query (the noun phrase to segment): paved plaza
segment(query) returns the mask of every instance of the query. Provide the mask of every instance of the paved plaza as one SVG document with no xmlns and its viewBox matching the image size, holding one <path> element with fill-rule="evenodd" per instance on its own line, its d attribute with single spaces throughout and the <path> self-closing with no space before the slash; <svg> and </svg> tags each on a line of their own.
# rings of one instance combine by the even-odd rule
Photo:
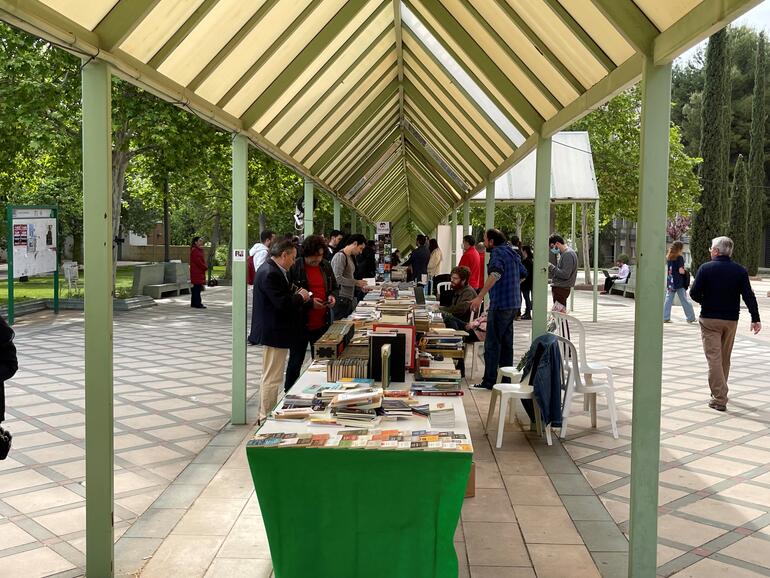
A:
<svg viewBox="0 0 770 578">
<path fill-rule="evenodd" d="M 184 299 L 170 299 L 151 309 L 120 314 L 115 317 L 116 574 L 124 576 L 271 577 L 269 549 L 242 446 L 255 425 L 229 427 L 230 316 L 228 287 L 203 294 L 209 310 L 192 312 Z M 620 417 L 620 440 L 612 439 L 603 400 L 599 398 L 599 424 L 594 431 L 577 398 L 566 441 L 551 446 L 510 423 L 501 450 L 494 449 L 483 431 L 490 393 L 471 390 L 463 397 L 473 437 L 477 497 L 466 500 L 455 540 L 462 578 L 626 576 L 628 527 L 634 301 L 616 296 L 600 297 L 599 322 L 592 324 L 590 294 L 578 293 L 575 302 L 576 315 L 586 322 L 589 358 L 613 366 Z M 680 308 L 674 307 L 672 324 L 665 325 L 658 575 L 679 577 L 770 576 L 770 333 L 749 336 L 747 316 L 741 321 L 734 351 L 729 412 L 721 414 L 707 408 L 706 368 L 697 325 L 686 324 Z M 22 318 L 17 327 L 21 371 L 8 385 L 9 427 L 15 435 L 12 457 L 0 465 L 0 576 L 81 576 L 84 562 L 83 335 L 82 314 L 68 313 L 58 316 Z M 249 347 L 249 417 L 256 416 L 255 389 L 260 351 Z M 529 338 L 529 323 L 515 323 L 516 359 L 523 353 Z M 769 283 L 754 283 L 762 313 L 767 311 Z"/>
</svg>

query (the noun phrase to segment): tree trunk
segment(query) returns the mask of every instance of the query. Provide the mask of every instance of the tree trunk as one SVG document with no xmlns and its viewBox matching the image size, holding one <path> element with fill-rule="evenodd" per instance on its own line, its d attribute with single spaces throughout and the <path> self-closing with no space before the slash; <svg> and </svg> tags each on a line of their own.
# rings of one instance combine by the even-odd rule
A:
<svg viewBox="0 0 770 578">
<path fill-rule="evenodd" d="M 232 279 L 232 258 L 231 239 L 229 239 L 227 246 L 228 247 L 227 254 L 226 266 L 224 278 L 229 280 Z"/>
<path fill-rule="evenodd" d="M 516 214 L 516 236 L 519 238 L 520 242 L 523 238 L 522 231 L 523 220 L 522 219 L 521 213 L 517 211 Z"/>
<path fill-rule="evenodd" d="M 219 212 L 215 212 L 214 217 L 210 242 L 210 250 L 207 261 L 207 266 L 208 280 L 210 283 L 212 276 L 212 272 L 214 264 L 216 251 L 220 241 L 221 231 L 221 217 Z"/>
<path fill-rule="evenodd" d="M 589 240 L 590 231 L 588 229 L 588 218 L 586 204 L 582 202 L 581 207 L 581 225 L 582 247 L 582 258 L 584 270 L 584 278 L 586 284 L 592 284 L 590 263 Z"/>
<path fill-rule="evenodd" d="M 169 188 L 168 175 L 165 176 L 163 187 L 163 225 L 164 247 L 164 262 L 170 262 L 170 227 L 169 204 Z"/>
<path fill-rule="evenodd" d="M 263 231 L 267 228 L 266 221 L 266 216 L 264 212 L 265 211 L 260 211 L 259 216 L 259 230 L 260 236 Z"/>
<path fill-rule="evenodd" d="M 634 252 L 631 247 L 631 235 L 632 225 L 631 221 L 625 220 L 624 218 L 623 223 L 625 230 L 625 242 L 624 246 L 626 254 L 628 255 L 631 260 L 634 256 Z"/>
<path fill-rule="evenodd" d="M 112 212 L 113 254 L 113 293 L 116 274 L 117 262 L 117 244 L 114 239 L 120 238 L 120 232 L 121 212 L 123 195 L 125 187 L 125 177 L 130 158 L 128 147 L 128 137 L 125 131 L 117 131 L 114 137 L 115 144 L 112 154 Z"/>
</svg>

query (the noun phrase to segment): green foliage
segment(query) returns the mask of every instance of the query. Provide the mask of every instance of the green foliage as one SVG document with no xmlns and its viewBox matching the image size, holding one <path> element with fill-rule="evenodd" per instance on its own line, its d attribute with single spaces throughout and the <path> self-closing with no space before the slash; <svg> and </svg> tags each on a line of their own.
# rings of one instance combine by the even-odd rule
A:
<svg viewBox="0 0 770 578">
<path fill-rule="evenodd" d="M 751 131 L 749 159 L 748 193 L 751 210 L 748 217 L 747 233 L 746 264 L 751 275 L 757 274 L 760 261 L 761 249 L 764 238 L 764 226 L 765 221 L 763 213 L 767 203 L 764 186 L 766 181 L 765 174 L 765 149 L 764 144 L 766 112 L 765 107 L 765 68 L 766 52 L 764 35 L 760 34 L 757 44 L 755 60 L 755 72 L 752 102 Z"/>
<path fill-rule="evenodd" d="M 695 270 L 709 258 L 708 249 L 711 239 L 720 235 L 722 232 L 728 207 L 727 178 L 728 172 L 725 142 L 728 137 L 726 130 L 728 126 L 725 118 L 727 102 L 726 95 L 729 55 L 727 33 L 724 29 L 711 36 L 706 51 L 705 77 L 702 112 L 702 131 L 700 151 L 703 162 L 700 168 L 700 177 L 703 190 L 700 202 L 701 208 L 694 213 L 691 247 L 693 266 Z"/>
<path fill-rule="evenodd" d="M 727 234 L 734 242 L 733 260 L 746 266 L 751 253 L 749 249 L 747 228 L 749 215 L 748 206 L 749 197 L 748 182 L 746 167 L 743 157 L 739 155 L 735 166 L 731 197 L 730 216 Z"/>
</svg>

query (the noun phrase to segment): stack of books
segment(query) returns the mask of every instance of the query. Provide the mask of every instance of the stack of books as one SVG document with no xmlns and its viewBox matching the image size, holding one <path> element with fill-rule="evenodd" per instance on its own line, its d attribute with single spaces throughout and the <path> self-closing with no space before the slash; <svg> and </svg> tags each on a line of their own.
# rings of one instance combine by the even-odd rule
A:
<svg viewBox="0 0 770 578">
<path fill-rule="evenodd" d="M 387 419 L 409 418 L 413 417 L 412 406 L 402 399 L 396 398 L 387 398 L 382 400 L 381 411 L 382 416 Z"/>
<path fill-rule="evenodd" d="M 333 397 L 329 405 L 332 415 L 339 424 L 363 427 L 373 427 L 379 423 L 380 417 L 378 410 L 382 405 L 382 389 L 370 387 L 368 391 L 340 393 Z"/>
<path fill-rule="evenodd" d="M 334 321 L 321 338 L 317 340 L 314 346 L 315 358 L 320 359 L 336 359 L 340 357 L 354 333 L 354 323 L 347 321 Z"/>
<path fill-rule="evenodd" d="M 327 380 L 331 382 L 346 378 L 368 378 L 368 358 L 347 358 L 345 359 L 334 359 L 329 362 L 327 366 Z"/>
<path fill-rule="evenodd" d="M 420 367 L 419 372 L 411 388 L 412 392 L 417 395 L 459 396 L 464 394 L 461 388 L 461 375 L 459 370 Z"/>
<path fill-rule="evenodd" d="M 455 411 L 453 406 L 445 403 L 438 403 L 430 407 L 430 422 L 432 427 L 441 428 L 453 428 L 455 425 Z"/>
<path fill-rule="evenodd" d="M 430 451 L 473 452 L 473 448 L 466 434 L 449 431 L 413 431 L 355 429 L 351 430 L 339 430 L 335 434 L 325 433 L 321 434 L 301 433 L 256 433 L 246 446 L 257 448 L 328 448 L 378 450 L 407 450 Z"/>
<path fill-rule="evenodd" d="M 446 329 L 434 329 L 426 333 L 420 342 L 420 349 L 434 355 L 439 354 L 445 357 L 454 358 L 462 358 L 464 355 L 464 348 L 463 337 L 467 336 L 467 332 L 463 331 L 445 328 Z"/>
</svg>

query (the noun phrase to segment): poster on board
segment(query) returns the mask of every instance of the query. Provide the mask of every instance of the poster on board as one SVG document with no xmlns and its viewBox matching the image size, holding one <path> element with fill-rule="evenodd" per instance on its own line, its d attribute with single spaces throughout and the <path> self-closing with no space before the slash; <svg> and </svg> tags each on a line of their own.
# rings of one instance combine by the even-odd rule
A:
<svg viewBox="0 0 770 578">
<path fill-rule="evenodd" d="M 30 209 L 14 208 L 12 215 L 13 247 L 13 278 L 25 276 L 41 275 L 56 271 L 57 267 L 57 223 L 51 209 Z"/>
</svg>

